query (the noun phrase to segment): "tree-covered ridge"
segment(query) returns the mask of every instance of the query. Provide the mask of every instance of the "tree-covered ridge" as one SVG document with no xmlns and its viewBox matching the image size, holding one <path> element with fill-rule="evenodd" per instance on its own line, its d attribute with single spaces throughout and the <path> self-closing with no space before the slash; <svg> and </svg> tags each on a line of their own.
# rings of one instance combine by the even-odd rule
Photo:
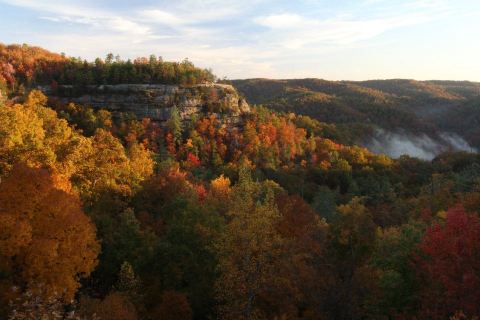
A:
<svg viewBox="0 0 480 320">
<path fill-rule="evenodd" d="M 54 87 L 60 85 L 73 85 L 78 86 L 129 83 L 151 83 L 191 85 L 208 81 L 213 81 L 215 78 L 211 71 L 195 67 L 187 58 L 181 62 L 166 62 L 160 57 L 152 55 L 148 58 L 142 57 L 132 60 L 124 60 L 110 53 L 105 59 L 98 58 L 91 62 L 79 58 L 67 57 L 53 53 L 41 48 L 25 45 L 6 45 L 0 44 L 0 85 L 12 92 L 22 94 L 26 87 L 41 85 L 50 85 Z"/>
<path fill-rule="evenodd" d="M 75 310 L 75 317 L 85 319 L 155 319 L 350 319 L 421 318 L 442 319 L 478 316 L 478 246 L 480 199 L 480 156 L 466 153 L 447 153 L 430 162 L 404 156 L 396 160 L 373 154 L 363 148 L 341 144 L 334 140 L 342 134 L 335 125 L 324 124 L 305 116 L 280 113 L 257 107 L 234 127 L 209 114 L 183 123 L 175 110 L 166 125 L 124 114 L 114 117 L 108 112 L 73 104 L 49 108 L 46 97 L 34 90 L 22 103 L 0 105 L 0 317 L 14 319 L 37 318 L 59 315 L 66 318 L 69 311 Z"/>
<path fill-rule="evenodd" d="M 0 43 L 0 91 L 5 90 L 16 92 L 24 90 L 26 85 L 31 82 L 37 72 L 40 70 L 48 68 L 52 63 L 65 61 L 65 58 L 58 54 L 49 52 L 43 48 L 25 45 L 5 45 Z"/>
<path fill-rule="evenodd" d="M 362 101 L 370 98 L 373 102 L 375 99 L 379 102 L 398 102 L 403 99 L 407 102 L 424 101 L 433 101 L 464 100 L 480 95 L 480 84 L 475 82 L 461 81 L 420 81 L 404 79 L 379 80 L 357 81 L 331 81 L 320 79 L 310 78 L 312 79 L 288 79 L 284 80 L 262 79 L 233 80 L 232 83 L 245 93 L 252 102 L 265 103 L 271 99 L 275 99 L 284 92 L 295 88 L 299 89 L 302 88 L 312 92 L 324 93 L 339 98 L 349 98 L 358 99 Z"/>
<path fill-rule="evenodd" d="M 451 123 L 462 123 L 469 120 L 469 111 L 480 95 L 480 83 L 456 81 L 420 81 L 399 79 L 362 81 L 330 81 L 319 79 L 294 79 L 288 80 L 248 79 L 246 80 L 235 80 L 231 83 L 244 95 L 250 103 L 262 104 L 271 109 L 305 115 L 327 123 L 335 123 L 346 128 L 351 142 L 360 143 L 370 139 L 377 128 L 391 132 L 407 133 L 416 136 L 425 135 L 441 141 L 438 134 L 445 131 L 452 132 L 462 137 L 473 146 L 478 147 L 479 135 L 469 126 L 452 127 Z M 447 121 L 453 117 L 458 121 Z"/>
</svg>

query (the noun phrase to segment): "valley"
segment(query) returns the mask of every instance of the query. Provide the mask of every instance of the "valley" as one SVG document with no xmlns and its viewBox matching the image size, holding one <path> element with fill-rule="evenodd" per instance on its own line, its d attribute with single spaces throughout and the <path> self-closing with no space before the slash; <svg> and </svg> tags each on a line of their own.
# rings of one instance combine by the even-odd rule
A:
<svg viewBox="0 0 480 320">
<path fill-rule="evenodd" d="M 479 148 L 480 106 L 477 101 L 480 94 L 480 83 L 445 81 L 377 80 L 359 82 L 345 81 L 330 81 L 317 79 L 274 80 L 264 79 L 232 80 L 231 82 L 246 98 L 251 104 L 261 104 L 278 111 L 295 113 L 309 116 L 320 121 L 335 124 L 345 132 L 346 141 L 366 146 L 376 152 L 385 153 L 394 157 L 405 154 L 431 160 L 442 151 L 452 150 L 475 151 Z"/>
</svg>

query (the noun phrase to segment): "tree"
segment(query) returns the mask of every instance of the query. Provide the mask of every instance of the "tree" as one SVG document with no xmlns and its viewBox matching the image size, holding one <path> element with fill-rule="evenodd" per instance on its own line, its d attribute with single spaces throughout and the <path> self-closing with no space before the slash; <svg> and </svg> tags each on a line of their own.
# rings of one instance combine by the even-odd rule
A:
<svg viewBox="0 0 480 320">
<path fill-rule="evenodd" d="M 225 207 L 225 203 L 228 203 L 231 192 L 231 183 L 230 179 L 221 175 L 210 182 L 210 191 L 207 199 L 209 204 L 213 206 L 217 212 L 225 212 L 229 209 Z"/>
<path fill-rule="evenodd" d="M 45 151 L 44 144 L 45 132 L 42 121 L 34 110 L 30 108 L 25 108 L 19 104 L 14 107 L 0 107 L 0 176 L 6 174 L 15 162 L 22 160 L 27 161 L 32 164 L 37 164 L 48 159 L 49 154 Z"/>
<path fill-rule="evenodd" d="M 41 91 L 37 90 L 32 90 L 29 94 L 25 102 L 25 107 L 30 108 L 41 107 L 46 106 L 48 99 Z"/>
<path fill-rule="evenodd" d="M 419 246 L 420 252 L 416 260 L 416 264 L 420 278 L 424 280 L 422 295 L 421 311 L 424 316 L 433 319 L 445 319 L 460 311 L 471 317 L 480 315 L 480 279 L 479 274 L 480 268 L 480 219 L 477 214 L 467 214 L 462 206 L 458 206 L 447 210 L 445 223 L 435 223 L 427 229 L 424 238 Z"/>
<path fill-rule="evenodd" d="M 2 77 L 0 74 L 0 107 L 2 107 L 5 103 L 7 100 L 7 89 L 6 82 Z"/>
<path fill-rule="evenodd" d="M 34 90 L 29 95 L 24 105 L 7 106 L 0 109 L 0 176 L 5 175 L 16 162 L 21 161 L 33 166 L 41 166 L 53 168 L 60 173 L 70 177 L 72 173 L 78 169 L 78 164 L 83 162 L 80 159 L 83 154 L 82 146 L 89 140 L 82 137 L 70 127 L 66 121 L 58 118 L 56 112 L 44 105 L 46 97 L 38 91 Z"/>
<path fill-rule="evenodd" d="M 106 57 L 105 62 L 107 64 L 112 64 L 114 60 L 114 56 L 113 53 L 108 53 Z"/>
<path fill-rule="evenodd" d="M 121 267 L 118 276 L 117 282 L 114 286 L 115 290 L 125 295 L 135 305 L 136 309 L 139 313 L 143 313 L 145 308 L 144 303 L 144 299 L 143 295 L 141 291 L 143 286 L 139 277 L 135 273 L 133 268 L 131 264 L 127 262 L 124 262 Z"/>
<path fill-rule="evenodd" d="M 93 275 L 97 282 L 97 287 L 104 291 L 110 290 L 115 284 L 119 285 L 118 280 L 118 273 L 122 274 L 121 269 L 125 261 L 129 262 L 135 270 L 140 270 L 151 257 L 153 252 L 157 244 L 158 240 L 150 229 L 142 228 L 133 211 L 131 208 L 127 208 L 122 211 L 118 212 L 122 206 L 116 207 L 116 201 L 108 201 L 105 205 L 106 208 L 100 207 L 101 208 L 94 207 L 91 213 L 97 225 L 99 238 L 102 239 L 102 251 L 99 257 L 100 262 Z"/>
<path fill-rule="evenodd" d="M 180 116 L 178 108 L 174 105 L 171 109 L 170 117 L 168 121 L 167 122 L 167 127 L 172 135 L 173 137 L 173 142 L 176 146 L 180 145 L 180 144 L 182 140 L 182 125 Z"/>
<path fill-rule="evenodd" d="M 182 294 L 177 292 L 171 291 L 167 291 L 162 294 L 161 303 L 153 310 L 153 315 L 155 319 L 170 320 L 192 320 L 192 311 L 188 302 L 187 298 Z"/>
<path fill-rule="evenodd" d="M 133 268 L 130 263 L 124 262 L 121 267 L 118 276 L 117 284 L 115 286 L 116 290 L 130 294 L 135 295 L 139 293 L 140 288 L 141 284 L 139 279 L 135 274 Z"/>
<path fill-rule="evenodd" d="M 79 280 L 88 276 L 93 270 L 97 264 L 97 256 L 100 250 L 100 246 L 95 238 L 95 229 L 90 220 L 82 211 L 79 198 L 71 192 L 71 187 L 68 181 L 43 169 L 31 168 L 23 164 L 17 164 L 9 175 L 0 185 L 0 257 L 2 270 L 12 276 L 8 278 L 12 283 L 21 287 L 25 286 L 34 293 L 41 287 L 41 294 L 48 298 L 54 297 L 62 298 L 64 302 L 70 302 L 80 286 Z"/>
<path fill-rule="evenodd" d="M 90 200 L 97 198 L 103 192 L 109 192 L 127 195 L 131 194 L 140 183 L 153 172 L 153 162 L 151 158 L 151 153 L 141 145 L 133 143 L 126 152 L 120 141 L 109 132 L 103 129 L 98 129 L 95 133 L 93 137 L 87 139 L 83 138 L 78 145 L 75 156 L 72 156 L 75 162 L 75 171 L 72 175 L 72 181 L 79 190 L 84 198 Z"/>
<path fill-rule="evenodd" d="M 317 191 L 314 196 L 312 206 L 319 215 L 324 218 L 329 222 L 333 220 L 335 216 L 336 212 L 336 198 L 338 197 L 337 193 L 326 186 L 319 186 Z"/>
<path fill-rule="evenodd" d="M 331 305 L 331 316 L 336 319 L 361 319 L 365 310 L 362 307 L 363 301 L 371 289 L 373 284 L 373 273 L 368 263 L 375 244 L 375 227 L 370 212 L 363 204 L 361 198 L 355 198 L 345 205 L 340 205 L 337 209 L 337 214 L 332 222 L 329 237 L 329 249 L 328 256 L 333 268 L 332 271 L 335 277 L 335 282 L 328 298 Z"/>
<path fill-rule="evenodd" d="M 421 223 L 411 221 L 398 227 L 393 227 L 379 231 L 376 241 L 371 263 L 375 269 L 376 276 L 376 280 L 379 290 L 378 295 L 373 295 L 369 298 L 369 302 L 371 310 L 377 316 L 400 315 L 408 317 L 414 315 L 417 310 L 420 284 L 416 276 L 416 271 L 414 267 L 414 258 L 418 253 L 418 245 L 423 237 L 424 227 Z"/>
<path fill-rule="evenodd" d="M 232 190 L 233 194 L 227 214 L 228 222 L 223 233 L 219 238 L 216 244 L 219 260 L 218 267 L 220 274 L 216 286 L 217 297 L 220 303 L 220 317 L 224 319 L 257 319 L 265 316 L 258 302 L 259 295 L 270 286 L 276 275 L 276 265 L 280 256 L 283 242 L 276 229 L 276 225 L 280 217 L 279 212 L 274 202 L 272 189 L 262 188 L 262 184 L 253 182 L 248 171 L 244 168 L 240 174 L 239 182 Z"/>
<path fill-rule="evenodd" d="M 136 186 L 137 185 L 146 178 L 151 176 L 153 174 L 154 166 L 154 162 L 152 159 L 152 152 L 148 150 L 142 145 L 135 142 L 128 146 L 127 150 L 127 154 L 129 158 L 130 167 L 131 173 L 131 186 Z"/>
<path fill-rule="evenodd" d="M 143 189 L 137 196 L 135 200 L 137 212 L 139 212 L 144 225 L 155 230 L 159 237 L 152 259 L 146 261 L 144 283 L 150 293 L 148 300 L 158 304 L 160 299 L 159 293 L 166 290 L 170 291 L 181 292 L 187 296 L 193 313 L 200 317 L 207 317 L 213 313 L 214 303 L 213 289 L 216 273 L 216 256 L 212 249 L 212 241 L 220 228 L 221 218 L 217 212 L 204 205 L 195 187 L 186 178 L 185 173 L 170 169 L 162 171 L 155 177 L 146 182 Z"/>
<path fill-rule="evenodd" d="M 138 315 L 134 305 L 124 294 L 117 292 L 113 292 L 106 296 L 104 300 L 95 308 L 95 314 L 102 320 L 138 320 Z"/>
<path fill-rule="evenodd" d="M 281 255 L 286 257 L 277 264 L 277 276 L 273 285 L 275 290 L 269 290 L 263 298 L 268 302 L 269 309 L 289 319 L 294 319 L 298 317 L 302 319 L 319 318 L 323 316 L 323 300 L 329 287 L 329 278 L 325 262 L 324 251 L 326 247 L 327 225 L 299 195 L 279 195 L 276 201 L 281 217 L 277 225 L 277 229 L 283 239 L 284 243 Z"/>
</svg>

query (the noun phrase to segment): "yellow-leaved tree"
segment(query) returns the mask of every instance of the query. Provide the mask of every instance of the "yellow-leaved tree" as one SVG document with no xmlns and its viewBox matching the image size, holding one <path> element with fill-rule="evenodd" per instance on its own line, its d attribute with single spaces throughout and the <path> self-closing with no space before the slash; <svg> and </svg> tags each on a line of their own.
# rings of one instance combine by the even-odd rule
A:
<svg viewBox="0 0 480 320">
<path fill-rule="evenodd" d="M 245 168 L 240 171 L 240 178 L 238 183 L 232 190 L 232 196 L 227 214 L 228 222 L 216 245 L 219 259 L 218 265 L 220 276 L 216 284 L 217 298 L 220 304 L 219 312 L 222 319 L 258 319 L 266 317 L 257 303 L 260 294 L 269 288 L 270 284 L 275 281 L 278 270 L 277 266 L 281 256 L 283 241 L 276 229 L 276 225 L 279 221 L 280 215 L 274 201 L 274 186 L 270 186 L 266 183 L 259 183 L 252 181 L 250 174 Z"/>
<path fill-rule="evenodd" d="M 59 119 L 56 112 L 46 106 L 47 98 L 39 91 L 33 90 L 28 96 L 24 104 L 0 107 L 0 178 L 8 174 L 14 164 L 20 161 L 24 162 L 31 166 L 38 166 L 52 168 L 56 172 L 70 179 L 84 200 L 95 198 L 99 193 L 108 190 L 128 194 L 139 185 L 141 181 L 152 174 L 154 163 L 151 157 L 151 153 L 141 145 L 132 143 L 127 150 L 116 137 L 106 130 L 98 129 L 92 137 L 86 137 L 74 129 L 64 119 Z"/>
</svg>

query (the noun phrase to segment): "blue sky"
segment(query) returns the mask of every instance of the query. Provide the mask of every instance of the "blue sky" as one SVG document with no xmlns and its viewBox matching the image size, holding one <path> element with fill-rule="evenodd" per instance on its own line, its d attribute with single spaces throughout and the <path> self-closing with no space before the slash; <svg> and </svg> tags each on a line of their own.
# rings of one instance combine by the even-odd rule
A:
<svg viewBox="0 0 480 320">
<path fill-rule="evenodd" d="M 353 80 L 399 78 L 469 80 L 480 81 L 480 0 L 310 0 L 287 1 L 279 0 L 194 0 L 98 1 L 10 0 L 0 0 L 0 43 L 26 43 L 41 46 L 50 50 L 89 59 L 112 52 L 126 58 L 156 54 L 167 60 L 181 60 L 186 57 L 199 66 L 212 68 L 217 76 L 233 79 L 258 77 L 281 78 L 314 77 L 335 80 Z"/>
</svg>

